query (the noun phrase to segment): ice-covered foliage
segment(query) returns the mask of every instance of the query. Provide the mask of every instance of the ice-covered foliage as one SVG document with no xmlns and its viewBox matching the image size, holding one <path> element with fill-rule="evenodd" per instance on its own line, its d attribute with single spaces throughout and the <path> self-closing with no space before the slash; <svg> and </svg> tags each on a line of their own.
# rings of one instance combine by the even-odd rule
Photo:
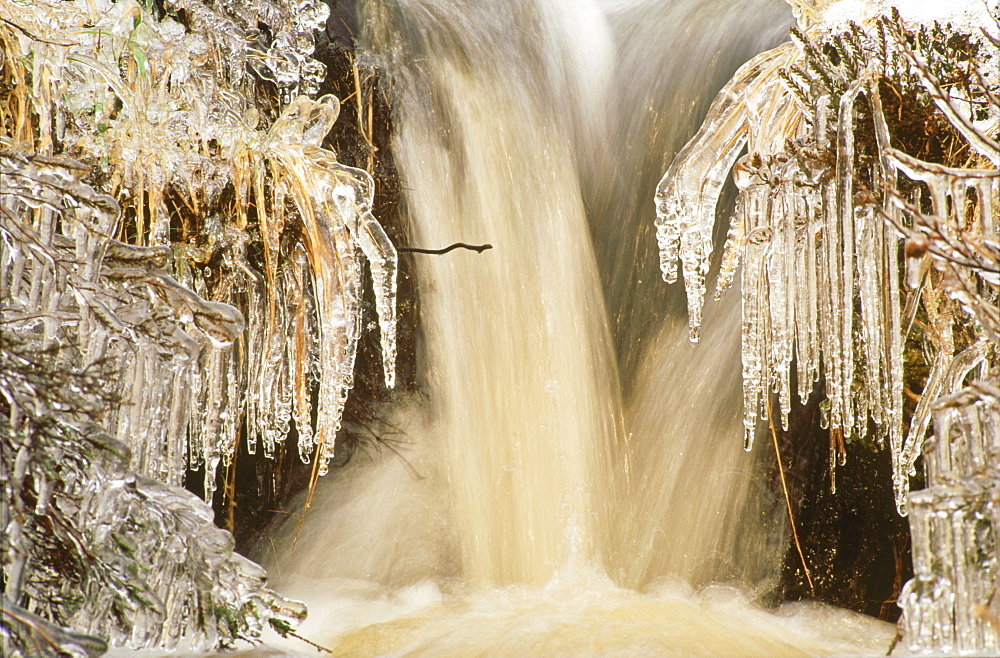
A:
<svg viewBox="0 0 1000 658">
<path fill-rule="evenodd" d="M 255 638 L 270 618 L 286 624 L 304 616 L 301 605 L 284 600 L 266 588 L 264 570 L 233 552 L 233 536 L 212 524 L 213 510 L 186 490 L 134 473 L 138 470 L 168 478 L 172 470 L 184 472 L 187 394 L 199 361 L 229 346 L 243 329 L 243 316 L 232 306 L 203 300 L 164 272 L 170 256 L 168 248 L 132 246 L 110 238 L 121 215 L 117 202 L 80 181 L 87 168 L 74 160 L 1 151 L 0 156 L 0 297 L 4 302 L 0 310 L 0 478 L 2 482 L 0 558 L 4 573 L 3 639 L 6 656 L 97 652 L 104 638 L 119 646 L 211 648 L 238 638 Z M 114 428 L 130 442 L 114 439 L 106 429 Z"/>
<path fill-rule="evenodd" d="M 957 653 L 974 654 L 1000 652 L 1000 454 L 1000 392 L 996 379 L 978 382 L 936 402 L 934 410 L 935 436 L 928 439 L 923 451 L 929 487 L 908 495 L 913 546 L 914 578 L 905 585 L 898 599 L 904 612 L 902 623 L 905 644 L 913 653 Z"/>
<path fill-rule="evenodd" d="M 337 164 L 334 154 L 319 147 L 337 117 L 340 103 L 330 95 L 313 102 L 302 95 L 286 108 L 263 137 L 236 129 L 222 138 L 223 147 L 241 171 L 258 171 L 257 181 L 240 181 L 237 190 L 242 208 L 252 194 L 263 244 L 267 293 L 263 308 L 252 314 L 248 340 L 259 341 L 253 351 L 262 356 L 247 386 L 247 415 L 260 428 L 266 454 L 287 434 L 289 417 L 295 418 L 301 459 L 307 463 L 314 449 L 318 452 L 320 475 L 333 455 L 334 439 L 353 380 L 354 361 L 361 331 L 362 253 L 368 258 L 372 273 L 381 333 L 385 383 L 390 388 L 394 385 L 395 333 L 396 250 L 370 211 L 373 195 L 373 181 L 366 172 Z M 317 434 L 312 433 L 310 385 L 313 366 L 319 373 Z M 282 234 L 294 222 L 298 241 L 292 248 L 282 244 Z M 264 171 L 270 172 L 270 185 L 264 186 Z M 254 316 L 261 317 L 260 326 L 254 326 Z M 270 371 L 282 373 L 277 377 L 266 374 Z"/>
<path fill-rule="evenodd" d="M 263 587 L 264 572 L 232 552 L 232 536 L 212 526 L 210 509 L 180 489 L 189 471 L 204 470 L 204 495 L 212 499 L 219 462 L 229 462 L 240 440 L 270 456 L 291 433 L 299 437 L 298 454 L 325 473 L 352 380 L 361 323 L 364 258 L 370 263 L 382 342 L 386 386 L 394 381 L 396 251 L 371 213 L 374 185 L 368 173 L 341 165 L 322 143 L 338 115 L 339 101 L 330 95 L 312 101 L 326 73 L 313 57 L 315 29 L 324 26 L 329 7 L 318 0 L 199 1 L 0 0 L 0 319 L 4 362 L 0 368 L 5 648 L 22 652 L 97 651 L 101 641 L 60 629 L 71 628 L 127 646 L 210 647 L 257 635 L 266 620 L 288 625 L 304 612 Z"/>
<path fill-rule="evenodd" d="M 893 459 L 897 503 L 903 512 L 910 479 L 929 422 L 932 401 L 959 389 L 972 366 L 995 363 L 995 350 L 984 345 L 996 324 L 997 275 L 962 267 L 966 260 L 997 260 L 995 215 L 1000 189 L 998 130 L 1000 69 L 996 3 L 958 2 L 936 11 L 937 23 L 921 15 L 915 2 L 903 16 L 888 3 L 843 1 L 836 3 L 794 1 L 799 21 L 792 40 L 744 64 L 717 98 L 699 132 L 674 160 L 656 193 L 657 223 L 664 279 L 674 281 L 679 259 L 687 292 L 691 339 L 697 340 L 704 294 L 713 254 L 712 233 L 722 184 L 731 171 L 739 192 L 718 274 L 717 295 L 726 289 L 742 259 L 744 420 L 746 446 L 751 444 L 766 396 L 777 395 L 776 415 L 786 427 L 794 392 L 804 401 L 821 378 L 825 385 L 824 422 L 831 430 L 831 469 L 842 454 L 843 441 L 874 435 L 880 444 L 888 441 Z M 926 360 L 929 374 L 904 373 L 904 361 Z M 915 407 L 905 405 L 905 396 L 919 399 Z"/>
<path fill-rule="evenodd" d="M 238 307 L 247 318 L 247 331 L 237 339 L 237 349 L 207 354 L 184 395 L 191 399 L 189 431 L 175 424 L 173 436 L 190 435 L 189 467 L 206 465 L 205 496 L 212 495 L 216 465 L 234 450 L 244 419 L 251 450 L 260 442 L 269 456 L 295 421 L 303 460 L 318 454 L 321 473 L 333 452 L 333 441 L 350 387 L 360 327 L 362 253 L 371 263 L 382 337 L 385 380 L 391 387 L 394 373 L 396 253 L 371 213 L 373 185 L 368 173 L 343 166 L 320 145 L 337 116 L 338 102 L 332 96 L 313 101 L 299 94 L 315 92 L 325 71 L 313 58 L 313 30 L 324 23 L 329 8 L 313 0 L 242 3 L 164 2 L 166 14 L 156 18 L 137 2 L 25 2 L 2 0 L 0 10 L 7 61 L 4 144 L 17 150 L 42 153 L 65 152 L 90 166 L 100 189 L 121 200 L 127 217 L 115 234 L 130 243 L 171 250 L 176 278 L 207 299 Z M 139 471 L 179 484 L 184 472 L 171 465 L 158 471 Z M 273 84 L 288 104 L 283 107 L 267 100 Z M 312 425 L 314 388 L 318 388 L 318 434 Z M 257 272 L 249 250 L 262 250 L 262 272 Z M 122 440 L 137 426 L 132 422 L 116 431 Z M 133 385 L 138 391 L 151 382 L 138 375 Z"/>
</svg>

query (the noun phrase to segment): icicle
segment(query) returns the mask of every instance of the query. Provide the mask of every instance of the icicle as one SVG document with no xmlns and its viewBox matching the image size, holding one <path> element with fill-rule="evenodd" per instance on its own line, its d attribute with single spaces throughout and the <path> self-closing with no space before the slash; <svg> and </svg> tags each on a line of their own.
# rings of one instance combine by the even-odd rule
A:
<svg viewBox="0 0 1000 658">
<path fill-rule="evenodd" d="M 864 376 L 869 383 L 883 381 L 881 346 L 884 340 L 885 319 L 882 315 L 883 303 L 883 289 L 880 283 L 882 269 L 866 266 L 877 264 L 882 260 L 883 248 L 880 238 L 882 234 L 882 222 L 876 220 L 873 206 L 864 206 L 854 209 L 854 221 L 858 234 L 857 249 L 858 263 L 858 289 L 861 306 L 860 319 L 860 341 L 864 358 Z M 873 387 L 863 392 L 865 398 L 872 397 L 867 406 L 868 413 L 857 413 L 858 423 L 865 423 L 869 413 L 878 427 L 884 425 L 882 392 L 881 387 Z"/>
<path fill-rule="evenodd" d="M 677 156 L 658 187 L 656 195 L 657 219 L 657 238 L 661 249 L 660 264 L 664 279 L 669 283 L 676 280 L 676 260 L 681 259 L 688 301 L 689 333 L 692 342 L 698 341 L 708 262 L 712 249 L 711 238 L 717 200 L 722 184 L 747 141 L 748 135 L 744 97 L 754 81 L 779 67 L 793 50 L 790 43 L 755 57 L 742 67 L 715 100 L 699 133 Z"/>
<path fill-rule="evenodd" d="M 813 231 L 813 212 L 809 197 L 800 188 L 799 193 L 792 198 L 795 205 L 794 261 L 793 270 L 798 280 L 806 283 L 797 292 L 793 309 L 794 322 L 793 327 L 795 344 L 797 393 L 801 404 L 809 399 L 817 375 L 815 323 L 816 303 L 815 238 Z"/>
<path fill-rule="evenodd" d="M 905 614 L 901 622 L 909 650 L 920 653 L 988 653 L 1000 650 L 1000 632 L 988 622 L 1000 609 L 995 593 L 996 580 L 1000 575 L 1000 560 L 996 550 L 1000 533 L 1000 482 L 990 464 L 1000 456 L 1000 408 L 997 396 L 996 380 L 978 383 L 939 400 L 934 407 L 935 433 L 924 446 L 928 487 L 907 496 L 913 547 L 914 578 L 905 584 L 899 600 Z M 959 372 L 978 355 L 963 359 Z"/>
<path fill-rule="evenodd" d="M 325 473 L 328 461 L 333 457 L 334 437 L 340 426 L 340 422 L 347 395 L 353 384 L 354 361 L 361 332 L 360 298 L 361 294 L 361 276 L 360 265 L 346 226 L 330 222 L 330 214 L 313 211 L 312 221 L 307 223 L 306 244 L 310 254 L 314 288 L 320 317 L 319 328 L 319 365 L 320 377 L 317 424 L 324 432 L 324 441 L 320 455 L 320 474 Z"/>
<path fill-rule="evenodd" d="M 752 448 L 756 429 L 757 410 L 761 407 L 761 396 L 765 394 L 763 370 L 766 356 L 762 336 L 760 300 L 760 291 L 765 282 L 763 278 L 763 263 L 771 236 L 770 228 L 764 227 L 755 227 L 748 235 L 746 261 L 743 274 L 743 306 L 742 337 L 744 405 L 744 449 L 748 451 Z M 766 197 L 766 191 L 762 190 L 756 197 Z"/>
<path fill-rule="evenodd" d="M 289 265 L 285 272 L 285 286 L 289 296 L 289 306 L 293 311 L 294 315 L 289 327 L 288 341 L 291 352 L 289 356 L 289 366 L 292 372 L 294 403 L 294 417 L 299 438 L 299 450 L 301 459 L 306 464 L 310 463 L 314 444 L 312 425 L 312 407 L 311 394 L 312 372 L 310 366 L 314 349 L 312 329 L 309 319 L 312 315 L 306 289 L 309 280 L 307 255 L 301 244 L 297 244 L 289 260 Z"/>
<path fill-rule="evenodd" d="M 839 378 L 840 399 L 839 406 L 841 413 L 840 426 L 844 429 L 847 440 L 851 438 L 854 422 L 851 402 L 849 397 L 854 379 L 853 317 L 855 289 L 854 276 L 855 261 L 854 256 L 855 239 L 854 230 L 854 106 L 857 96 L 863 88 L 864 81 L 860 79 L 852 84 L 839 100 L 837 135 L 836 186 L 836 210 L 840 223 L 839 241 L 840 259 L 834 259 L 836 264 L 839 260 L 842 288 L 834 294 L 836 312 L 834 320 L 840 324 L 839 349 L 841 356 L 840 370 L 833 375 Z"/>
<path fill-rule="evenodd" d="M 767 257 L 767 272 L 768 276 L 767 291 L 767 310 L 770 316 L 769 326 L 773 332 L 768 343 L 768 368 L 775 384 L 770 388 L 778 393 L 779 408 L 773 422 L 780 422 L 783 429 L 788 430 L 788 416 L 791 405 L 790 380 L 790 367 L 793 348 L 792 344 L 794 325 L 794 291 L 790 284 L 788 266 L 792 264 L 794 237 L 794 217 L 787 206 L 789 200 L 783 191 L 789 184 L 780 184 L 778 195 L 771 201 L 771 210 L 767 220 L 773 232 Z"/>
<path fill-rule="evenodd" d="M 740 261 L 741 254 L 745 248 L 745 233 L 742 214 L 734 213 L 729 222 L 730 226 L 723 251 L 722 266 L 717 281 L 716 291 L 714 297 L 717 300 L 721 299 L 722 294 L 731 285 Z"/>
<path fill-rule="evenodd" d="M 362 214 L 359 243 L 371 265 L 381 336 L 381 343 L 385 384 L 391 389 L 395 383 L 396 338 L 396 312 L 395 308 L 397 261 L 396 251 L 382 227 L 375 220 L 369 211 Z"/>
</svg>

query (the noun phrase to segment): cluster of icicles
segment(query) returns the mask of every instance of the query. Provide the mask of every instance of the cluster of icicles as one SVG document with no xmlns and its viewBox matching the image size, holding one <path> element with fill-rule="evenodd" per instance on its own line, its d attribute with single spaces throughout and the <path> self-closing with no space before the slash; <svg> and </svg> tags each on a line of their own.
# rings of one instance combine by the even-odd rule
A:
<svg viewBox="0 0 1000 658">
<path fill-rule="evenodd" d="M 996 594 L 1000 577 L 1000 475 L 1000 389 L 997 379 L 976 383 L 936 402 L 934 413 L 935 435 L 927 440 L 924 450 L 928 487 L 908 495 L 912 538 L 914 578 L 906 583 L 898 598 L 904 614 L 901 624 L 906 644 L 910 652 L 937 655 L 953 653 L 994 655 L 1000 651 L 1000 595 Z"/>
<path fill-rule="evenodd" d="M 994 218 L 1000 192 L 1000 151 L 995 138 L 1000 109 L 984 90 L 996 89 L 1000 60 L 997 43 L 979 30 L 994 21 L 983 6 L 974 7 L 977 18 L 964 27 L 952 26 L 938 34 L 967 34 L 977 48 L 979 98 L 970 103 L 959 87 L 943 90 L 923 52 L 909 45 L 914 27 L 887 6 L 859 24 L 836 19 L 837 4 L 824 8 L 800 1 L 796 38 L 745 63 L 715 100 L 701 129 L 672 163 L 656 192 L 657 229 L 664 280 L 674 282 L 679 259 L 687 293 L 691 340 L 697 341 L 710 262 L 717 201 L 730 170 L 739 192 L 718 274 L 717 297 L 729 286 L 742 259 L 742 344 L 745 444 L 748 449 L 773 391 L 779 404 L 773 413 L 787 430 L 794 382 L 799 400 L 806 401 L 820 377 L 825 381 L 824 424 L 831 429 L 831 470 L 843 455 L 843 441 L 868 436 L 870 422 L 881 445 L 887 437 L 893 460 L 897 507 L 905 514 L 906 497 L 935 399 L 960 387 L 967 372 L 992 360 L 988 332 L 979 332 L 971 345 L 958 345 L 952 331 L 961 305 L 981 325 L 1000 282 L 988 272 L 990 259 L 997 257 Z M 971 148 L 963 167 L 931 164 L 893 148 L 893 120 L 884 113 L 880 81 L 889 79 L 903 87 L 903 94 L 924 95 L 942 113 Z M 929 375 L 904 437 L 904 345 L 921 301 L 925 312 Z M 963 277 L 976 300 L 964 300 L 950 280 L 949 237 L 981 255 L 986 269 L 967 263 Z M 875 162 L 862 163 L 855 148 L 862 113 L 875 137 Z M 923 247 L 902 254 L 903 238 Z M 987 116 L 971 116 L 968 107 L 980 108 Z"/>
<path fill-rule="evenodd" d="M 164 272 L 170 248 L 133 246 L 108 238 L 122 214 L 116 201 L 80 181 L 88 167 L 67 158 L 32 156 L 0 150 L 0 184 L 5 192 L 0 203 L 0 299 L 0 341 L 3 345 L 0 386 L 10 412 L 1 414 L 3 499 L 0 508 L 4 578 L 4 651 L 12 655 L 97 655 L 107 648 L 101 638 L 121 647 L 210 648 L 237 638 L 257 638 L 268 620 L 293 625 L 305 617 L 304 607 L 267 589 L 264 569 L 233 552 L 233 536 L 215 526 L 211 507 L 186 490 L 140 475 L 173 467 L 182 472 L 184 456 L 175 445 L 137 443 L 130 437 L 165 439 L 147 429 L 181 422 L 200 355 L 219 352 L 242 332 L 245 320 L 235 307 L 202 299 Z M 120 391 L 107 390 L 107 381 L 120 381 Z M 116 440 L 107 430 L 117 431 L 123 440 Z"/>
<path fill-rule="evenodd" d="M 0 107 L 4 197 L 0 217 L 0 324 L 55 368 L 101 368 L 111 397 L 82 402 L 103 448 L 81 452 L 81 471 L 64 483 L 63 474 L 44 479 L 43 444 L 7 451 L 41 417 L 79 424 L 78 411 L 42 404 L 33 392 L 4 419 L 4 451 L 17 456 L 21 479 L 4 477 L 5 598 L 62 601 L 42 588 L 32 598 L 29 586 L 46 550 L 11 525 L 24 487 L 60 488 L 74 509 L 64 512 L 93 558 L 94 588 L 71 620 L 60 604 L 23 612 L 24 619 L 59 620 L 127 646 L 211 648 L 237 637 L 255 637 L 269 618 L 294 623 L 305 611 L 267 591 L 260 568 L 232 553 L 232 537 L 211 524 L 211 510 L 182 491 L 186 471 L 203 469 L 205 497 L 212 500 L 218 464 L 232 457 L 244 426 L 249 447 L 271 455 L 296 424 L 300 458 L 325 473 L 349 391 L 361 326 L 363 258 L 370 264 L 381 336 L 386 386 L 394 384 L 396 251 L 371 212 L 374 182 L 366 172 L 341 165 L 321 144 L 339 114 L 339 101 L 331 96 L 310 100 L 325 76 L 325 66 L 312 58 L 315 31 L 324 28 L 329 6 L 318 0 L 256 0 L 250 3 L 168 0 L 160 17 L 135 0 L 0 0 L 0 71 L 7 94 Z M 283 103 L 270 118 L 261 83 L 275 84 Z M 255 272 L 247 253 L 252 240 L 261 244 L 264 271 Z M 96 577 L 123 572 L 124 586 Z"/>
<path fill-rule="evenodd" d="M 326 71 L 311 58 L 313 31 L 324 26 L 329 7 L 319 1 L 238 3 L 231 13 L 196 2 L 167 2 L 167 10 L 185 9 L 188 28 L 166 16 L 156 21 L 138 2 L 29 2 L 3 0 L 0 12 L 13 28 L 7 38 L 8 62 L 31 61 L 31 70 L 22 71 L 25 102 L 38 114 L 36 127 L 25 121 L 4 139 L 6 147 L 50 153 L 54 143 L 102 172 L 107 189 L 133 210 L 138 244 L 173 250 L 171 264 L 179 282 L 210 300 L 238 307 L 246 318 L 246 331 L 237 337 L 238 350 L 192 348 L 185 366 L 152 350 L 135 354 L 124 385 L 125 399 L 114 434 L 132 446 L 136 470 L 171 484 L 183 483 L 185 467 L 205 470 L 205 496 L 213 496 L 216 466 L 234 452 L 245 409 L 250 449 L 261 443 L 269 456 L 295 422 L 303 461 L 318 457 L 320 474 L 333 455 L 334 439 L 353 379 L 354 359 L 361 331 L 362 253 L 372 267 L 387 386 L 394 381 L 396 251 L 370 212 L 374 183 L 366 172 L 341 165 L 320 145 L 337 117 L 340 103 L 330 95 L 314 101 L 298 92 L 314 92 Z M 262 128 L 245 64 L 276 84 L 289 102 L 267 130 Z M 170 195 L 195 212 L 201 225 L 181 229 L 199 238 L 171 244 Z M 255 272 L 246 257 L 254 222 L 263 245 L 264 272 Z M 269 48 L 260 44 L 259 23 L 268 24 L 274 36 Z M 226 189 L 235 189 L 235 201 L 226 201 Z M 318 389 L 315 426 L 313 388 Z"/>
</svg>

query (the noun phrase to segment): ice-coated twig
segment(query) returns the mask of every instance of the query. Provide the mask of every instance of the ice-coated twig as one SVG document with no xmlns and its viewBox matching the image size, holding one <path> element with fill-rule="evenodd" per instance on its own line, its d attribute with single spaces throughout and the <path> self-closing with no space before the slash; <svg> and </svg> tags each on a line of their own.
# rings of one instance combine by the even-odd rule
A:
<svg viewBox="0 0 1000 658">
<path fill-rule="evenodd" d="M 1000 167 L 1000 143 L 981 132 L 965 111 L 956 104 L 951 95 L 945 91 L 939 79 L 931 71 L 924 56 L 909 46 L 897 25 L 893 31 L 899 50 L 911 63 L 916 74 L 929 94 L 935 105 L 947 118 L 952 125 L 961 133 L 968 143 L 990 160 L 995 167 Z"/>
</svg>

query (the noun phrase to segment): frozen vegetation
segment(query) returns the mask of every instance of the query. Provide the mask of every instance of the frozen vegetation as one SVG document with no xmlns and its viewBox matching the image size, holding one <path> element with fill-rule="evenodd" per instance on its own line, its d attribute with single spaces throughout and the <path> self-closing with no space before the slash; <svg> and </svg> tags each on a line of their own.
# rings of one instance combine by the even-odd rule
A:
<svg viewBox="0 0 1000 658">
<path fill-rule="evenodd" d="M 702 127 L 673 162 L 655 197 L 663 277 L 675 281 L 679 262 L 687 293 L 691 339 L 697 342 L 707 279 L 713 263 L 720 262 L 716 296 L 730 285 L 741 260 L 742 334 L 745 443 L 749 449 L 770 395 L 778 400 L 773 421 L 786 425 L 794 394 L 804 402 L 820 380 L 825 387 L 824 420 L 831 433 L 831 476 L 849 440 L 873 440 L 891 450 L 897 506 L 902 514 L 911 509 L 916 576 L 902 595 L 907 643 L 912 651 L 975 651 L 1000 647 L 1000 570 L 996 551 L 1000 534 L 1000 428 L 997 424 L 997 347 L 1000 343 L 1000 243 L 996 236 L 996 210 L 1000 201 L 1000 14 L 996 2 L 890 3 L 842 1 L 835 3 L 792 2 L 799 21 L 790 41 L 747 62 L 717 97 Z M 713 261 L 712 235 L 718 198 L 730 172 L 739 192 L 721 260 Z M 907 495 L 933 413 L 937 434 L 924 449 L 929 489 Z"/>
<path fill-rule="evenodd" d="M 160 435 L 155 445 L 134 440 L 139 433 L 127 429 L 138 420 L 142 427 L 168 427 L 185 408 L 166 406 L 187 391 L 200 348 L 215 351 L 232 342 L 243 328 L 243 316 L 232 306 L 202 300 L 162 271 L 170 249 L 132 246 L 106 237 L 121 211 L 116 201 L 79 181 L 86 168 L 75 160 L 0 152 L 4 273 L 0 285 L 5 301 L 0 329 L 3 451 L 0 460 L 4 490 L 0 519 L 4 531 L 0 546 L 4 569 L 4 653 L 33 655 L 70 651 L 92 652 L 101 642 L 63 633 L 52 625 L 61 625 L 126 646 L 210 647 L 237 637 L 254 637 L 269 617 L 294 622 L 305 610 L 266 589 L 263 570 L 233 552 L 232 535 L 214 526 L 210 507 L 185 490 L 152 478 L 172 466 L 183 475 L 185 457 L 176 438 Z M 159 385 L 132 386 L 145 375 L 163 379 Z M 114 437 L 108 428 L 123 428 L 122 440 Z"/>
<path fill-rule="evenodd" d="M 215 527 L 211 508 L 182 488 L 188 471 L 204 471 L 204 496 L 211 501 L 219 462 L 228 463 L 239 439 L 270 456 L 295 426 L 301 458 L 325 473 L 352 378 L 360 329 L 363 257 L 370 262 L 380 326 L 386 385 L 394 382 L 396 253 L 371 211 L 373 184 L 368 173 L 341 165 L 321 144 L 337 117 L 340 102 L 330 95 L 314 100 L 325 66 L 312 58 L 314 31 L 326 24 L 328 5 L 315 0 L 237 2 L 0 0 L 0 440 L 0 560 L 4 569 L 1 629 L 4 655 L 94 654 L 115 646 L 207 649 L 258 637 L 266 622 L 284 629 L 302 620 L 305 608 L 268 590 L 263 569 L 234 553 L 232 535 Z M 261 272 L 247 253 L 252 239 L 262 245 Z"/>
<path fill-rule="evenodd" d="M 934 413 L 935 436 L 928 439 L 923 449 L 929 487 L 908 495 L 913 546 L 914 578 L 907 582 L 899 598 L 903 611 L 903 636 L 908 648 L 915 653 L 955 652 L 969 654 L 1000 652 L 1000 609 L 998 549 L 1000 534 L 1000 478 L 997 473 L 1000 462 L 1000 392 L 995 380 L 978 382 L 936 402 Z"/>
</svg>

